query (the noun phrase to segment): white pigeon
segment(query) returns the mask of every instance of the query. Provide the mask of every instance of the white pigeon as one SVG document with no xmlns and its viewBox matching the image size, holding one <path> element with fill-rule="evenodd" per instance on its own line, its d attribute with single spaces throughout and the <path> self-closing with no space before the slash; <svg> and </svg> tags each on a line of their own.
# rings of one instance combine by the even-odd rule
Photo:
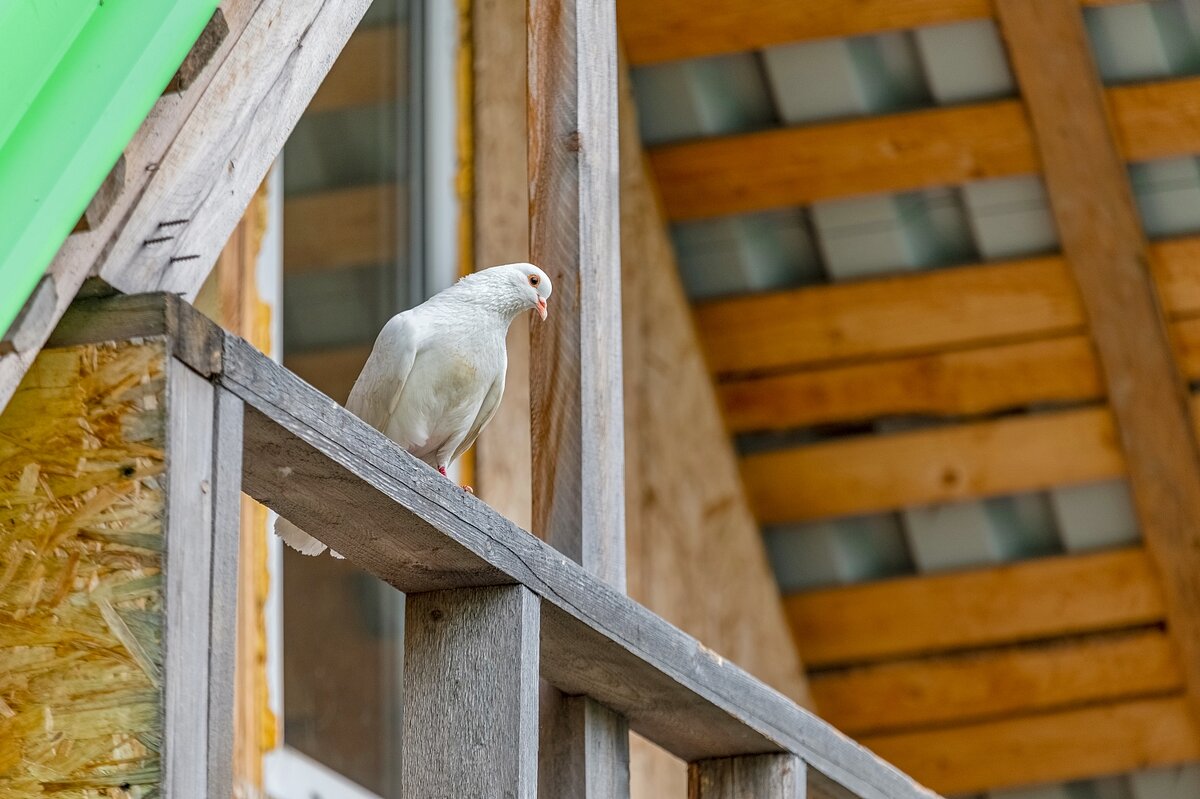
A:
<svg viewBox="0 0 1200 799">
<path fill-rule="evenodd" d="M 382 329 L 365 364 L 350 393 L 346 408 L 421 460 L 445 475 L 450 464 L 469 448 L 496 411 L 503 394 L 507 364 L 506 335 L 513 320 L 523 312 L 533 310 L 545 321 L 552 282 L 540 268 L 526 262 L 492 267 L 470 275 L 420 305 L 392 317 Z M 279 517 L 274 531 L 290 546 L 306 555 L 319 555 L 327 547 L 289 521 Z"/>
</svg>

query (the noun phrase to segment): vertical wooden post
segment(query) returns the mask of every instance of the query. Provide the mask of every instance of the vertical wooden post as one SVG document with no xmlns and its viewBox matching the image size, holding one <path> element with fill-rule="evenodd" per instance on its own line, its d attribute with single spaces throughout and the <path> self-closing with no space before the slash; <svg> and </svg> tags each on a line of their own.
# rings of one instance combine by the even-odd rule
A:
<svg viewBox="0 0 1200 799">
<path fill-rule="evenodd" d="M 689 799 L 806 799 L 806 764 L 795 755 L 773 754 L 715 759 L 694 763 L 689 766 Z"/>
<path fill-rule="evenodd" d="M 402 797 L 506 797 L 532 799 L 537 796 L 537 739 L 540 606 L 536 597 L 522 586 L 441 591 L 409 596 L 406 603 L 402 771 Z"/>
<path fill-rule="evenodd" d="M 3 780 L 11 795 L 42 795 L 50 786 L 135 786 L 136 791 L 179 797 L 231 795 L 232 676 L 237 532 L 241 470 L 241 403 L 171 357 L 168 341 L 148 340 L 74 344 L 44 349 L 0 418 L 0 441 L 21 443 L 6 450 L 7 468 L 0 476 L 0 505 L 9 510 L 8 522 L 0 525 L 0 552 L 19 553 L 0 592 L 0 618 L 20 617 L 22 635 L 0 635 L 0 681 L 3 685 L 0 736 L 12 757 Z M 29 648 L 40 635 L 55 645 Z"/>
<path fill-rule="evenodd" d="M 533 326 L 531 378 L 534 532 L 607 582 L 624 591 L 625 581 L 619 223 L 618 116 L 614 0 L 529 0 L 530 195 L 531 259 L 551 276 L 554 290 L 548 323 Z"/>
<path fill-rule="evenodd" d="M 167 364 L 167 485 L 164 705 L 163 768 L 164 794 L 177 797 L 230 795 L 232 791 L 233 680 L 235 658 L 237 547 L 241 497 L 242 406 L 240 400 L 213 385 L 174 358 Z"/>
<path fill-rule="evenodd" d="M 619 181 L 616 29 L 614 0 L 530 0 L 528 57 L 530 151 L 530 259 L 549 273 L 554 285 L 549 323 L 532 328 L 531 394 L 534 532 L 612 586 L 625 591 L 625 518 L 619 244 Z M 542 795 L 560 797 L 620 797 L 629 795 L 627 724 L 587 698 L 565 698 L 548 691 L 544 703 Z"/>
</svg>

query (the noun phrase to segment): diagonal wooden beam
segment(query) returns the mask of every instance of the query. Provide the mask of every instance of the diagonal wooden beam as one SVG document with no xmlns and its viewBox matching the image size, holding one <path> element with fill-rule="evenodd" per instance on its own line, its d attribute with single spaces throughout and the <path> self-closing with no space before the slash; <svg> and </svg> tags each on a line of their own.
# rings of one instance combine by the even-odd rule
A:
<svg viewBox="0 0 1200 799">
<path fill-rule="evenodd" d="M 220 7 L 229 31 L 185 89 L 161 97 L 125 151 L 127 183 L 98 227 L 69 237 L 46 272 L 57 296 L 53 309 L 28 322 L 26 350 L 0 355 L 0 408 L 6 402 L 89 273 L 128 293 L 162 289 L 194 296 L 286 138 L 366 8 L 370 0 L 226 0 Z"/>
<path fill-rule="evenodd" d="M 1126 170 L 1120 157 L 1078 5 L 1074 0 L 997 0 L 995 8 L 1034 130 L 1062 246 L 1080 290 L 1126 458 L 1140 526 L 1163 583 L 1169 627 L 1182 653 L 1187 688 L 1194 709 L 1200 713 L 1200 452 L 1189 421 L 1187 387 L 1174 361 L 1163 310 L 1149 269 L 1153 255 L 1141 230 Z"/>
</svg>

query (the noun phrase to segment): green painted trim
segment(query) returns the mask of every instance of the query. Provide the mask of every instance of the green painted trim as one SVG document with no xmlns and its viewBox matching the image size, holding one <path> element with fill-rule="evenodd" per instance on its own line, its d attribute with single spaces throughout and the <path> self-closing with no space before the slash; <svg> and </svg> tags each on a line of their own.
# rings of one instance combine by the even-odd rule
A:
<svg viewBox="0 0 1200 799">
<path fill-rule="evenodd" d="M 212 16 L 219 0 L 0 0 L 0 75 L 22 79 L 0 81 L 0 331 L 6 331 L 89 202 Z"/>
</svg>

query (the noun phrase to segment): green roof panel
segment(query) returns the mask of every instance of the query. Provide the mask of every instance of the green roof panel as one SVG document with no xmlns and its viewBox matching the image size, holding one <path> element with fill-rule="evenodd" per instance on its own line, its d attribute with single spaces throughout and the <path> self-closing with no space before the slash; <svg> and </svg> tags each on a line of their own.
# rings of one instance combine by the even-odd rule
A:
<svg viewBox="0 0 1200 799">
<path fill-rule="evenodd" d="M 6 331 L 85 208 L 213 14 L 218 0 L 0 0 L 0 75 L 19 78 L 0 80 L 0 331 Z"/>
</svg>

